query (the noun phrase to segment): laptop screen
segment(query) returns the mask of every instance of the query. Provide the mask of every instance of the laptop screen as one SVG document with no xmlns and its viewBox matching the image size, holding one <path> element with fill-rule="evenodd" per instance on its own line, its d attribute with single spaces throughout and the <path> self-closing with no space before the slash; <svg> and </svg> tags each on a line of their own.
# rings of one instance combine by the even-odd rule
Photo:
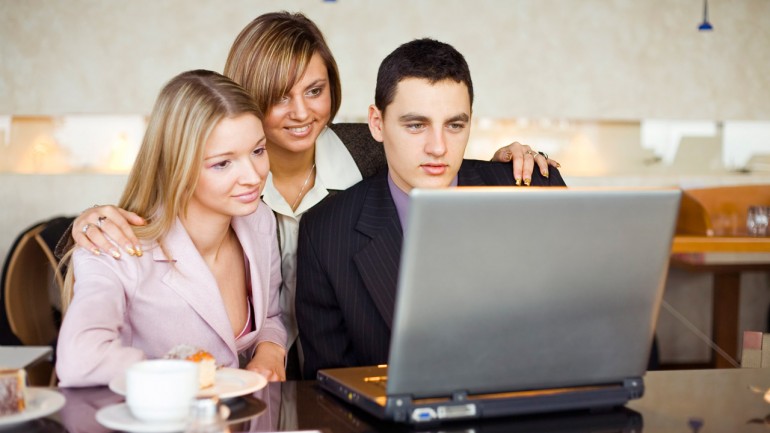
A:
<svg viewBox="0 0 770 433">
<path fill-rule="evenodd" d="M 411 195 L 408 229 L 404 239 L 390 351 L 387 393 L 425 397 L 446 395 L 459 391 L 471 393 L 499 392 L 612 383 L 644 374 L 664 286 L 681 191 L 657 189 L 509 188 L 462 187 L 442 190 L 414 190 Z"/>
</svg>

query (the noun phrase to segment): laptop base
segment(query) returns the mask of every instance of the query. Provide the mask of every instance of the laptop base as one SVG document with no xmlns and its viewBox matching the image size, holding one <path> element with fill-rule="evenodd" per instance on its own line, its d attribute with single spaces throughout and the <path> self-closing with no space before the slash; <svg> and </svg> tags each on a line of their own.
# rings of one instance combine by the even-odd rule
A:
<svg viewBox="0 0 770 433">
<path fill-rule="evenodd" d="M 629 400 L 639 398 L 643 395 L 644 387 L 642 378 L 627 379 L 623 383 L 566 388 L 470 395 L 463 392 L 458 392 L 447 398 L 424 398 L 414 399 L 409 396 L 386 395 L 371 397 L 361 389 L 355 389 L 344 382 L 335 380 L 334 370 L 321 370 L 318 376 L 319 384 L 322 388 L 347 402 L 355 405 L 381 419 L 402 423 L 415 424 L 430 424 L 454 421 L 573 410 L 578 409 L 598 409 L 625 405 Z"/>
</svg>

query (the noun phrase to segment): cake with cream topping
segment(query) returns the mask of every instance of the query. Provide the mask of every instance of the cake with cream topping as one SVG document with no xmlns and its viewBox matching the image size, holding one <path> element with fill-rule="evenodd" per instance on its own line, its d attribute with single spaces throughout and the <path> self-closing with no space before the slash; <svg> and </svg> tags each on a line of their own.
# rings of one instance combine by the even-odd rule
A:
<svg viewBox="0 0 770 433">
<path fill-rule="evenodd" d="M 213 355 L 206 351 L 190 345 L 178 345 L 171 349 L 163 358 L 170 359 L 186 360 L 198 363 L 199 369 L 199 378 L 200 388 L 203 389 L 213 386 L 215 382 L 216 370 L 216 361 Z"/>
</svg>

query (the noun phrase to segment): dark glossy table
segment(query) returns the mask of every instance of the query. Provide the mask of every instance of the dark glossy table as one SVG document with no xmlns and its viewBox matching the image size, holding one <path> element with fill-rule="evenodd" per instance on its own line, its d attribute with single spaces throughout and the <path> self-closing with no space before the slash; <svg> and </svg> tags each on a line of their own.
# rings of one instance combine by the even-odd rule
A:
<svg viewBox="0 0 770 433">
<path fill-rule="evenodd" d="M 645 377 L 646 391 L 644 398 L 630 402 L 627 407 L 595 412 L 584 411 L 490 420 L 440 426 L 426 431 L 489 432 L 525 431 L 530 432 L 614 432 L 706 432 L 770 431 L 770 403 L 765 402 L 762 395 L 750 390 L 749 386 L 765 389 L 770 388 L 770 369 L 715 369 L 649 372 Z M 364 413 L 349 407 L 317 388 L 315 382 L 273 383 L 247 400 L 232 402 L 235 416 L 248 418 L 230 425 L 233 431 L 321 430 L 332 433 L 411 431 L 407 428 L 379 421 Z M 67 398 L 66 406 L 57 414 L 13 428 L 8 432 L 79 432 L 98 433 L 111 431 L 101 427 L 95 420 L 95 412 L 100 408 L 123 400 L 104 387 L 83 389 L 61 390 Z"/>
</svg>

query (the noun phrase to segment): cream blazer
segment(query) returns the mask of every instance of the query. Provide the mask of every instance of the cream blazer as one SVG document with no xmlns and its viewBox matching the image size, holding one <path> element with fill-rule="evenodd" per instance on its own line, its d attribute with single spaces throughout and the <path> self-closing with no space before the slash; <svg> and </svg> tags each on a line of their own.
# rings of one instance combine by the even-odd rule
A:
<svg viewBox="0 0 770 433">
<path fill-rule="evenodd" d="M 156 245 L 150 247 L 141 258 L 127 257 L 117 260 L 106 254 L 96 256 L 82 249 L 75 252 L 73 258 L 75 276 L 74 297 L 63 322 L 58 339 L 56 370 L 62 387 L 104 385 L 137 361 L 161 357 L 177 344 L 189 344 L 205 349 L 215 356 L 217 364 L 237 368 L 239 361 L 235 338 L 214 277 L 178 219 L 163 242 L 169 257 Z M 279 287 L 281 283 L 280 254 L 277 243 L 275 218 L 269 207 L 263 204 L 250 216 L 232 218 L 232 226 L 248 259 L 252 290 L 255 331 L 238 339 L 251 338 L 256 342 L 244 351 L 250 358 L 257 343 L 268 341 L 286 347 L 286 331 L 282 323 L 279 302 Z"/>
</svg>

